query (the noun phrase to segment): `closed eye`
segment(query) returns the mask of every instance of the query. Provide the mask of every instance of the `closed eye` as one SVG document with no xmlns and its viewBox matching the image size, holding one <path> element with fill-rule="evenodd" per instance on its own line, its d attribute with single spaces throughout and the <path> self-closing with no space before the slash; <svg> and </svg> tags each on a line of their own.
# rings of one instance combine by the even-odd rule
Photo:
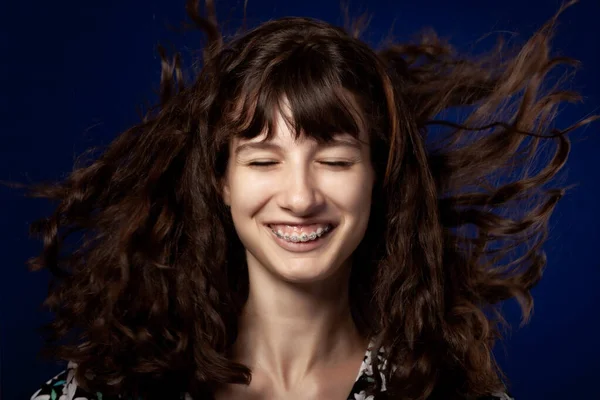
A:
<svg viewBox="0 0 600 400">
<path fill-rule="evenodd" d="M 352 166 L 354 163 L 350 161 L 320 161 L 321 164 L 326 165 L 332 167 L 346 168 Z M 272 166 L 278 164 L 278 161 L 266 160 L 264 161 L 253 161 L 247 164 L 253 167 L 267 167 Z"/>
<path fill-rule="evenodd" d="M 321 163 L 325 165 L 336 167 L 349 167 L 353 165 L 353 162 L 345 161 L 322 161 Z"/>
<path fill-rule="evenodd" d="M 258 167 L 264 167 L 271 166 L 277 164 L 277 161 L 255 161 L 251 162 L 247 165 Z"/>
</svg>

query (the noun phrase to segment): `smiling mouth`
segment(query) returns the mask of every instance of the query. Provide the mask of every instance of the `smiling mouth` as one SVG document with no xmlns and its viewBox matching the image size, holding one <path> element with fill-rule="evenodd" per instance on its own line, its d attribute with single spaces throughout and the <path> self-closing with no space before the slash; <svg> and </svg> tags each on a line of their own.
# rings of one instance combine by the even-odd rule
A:
<svg viewBox="0 0 600 400">
<path fill-rule="evenodd" d="M 330 224 L 326 224 L 326 225 L 313 230 L 308 232 L 297 232 L 287 233 L 280 229 L 277 229 L 271 225 L 267 225 L 276 237 L 288 243 L 308 243 L 316 241 L 325 236 L 334 229 L 334 226 Z"/>
</svg>

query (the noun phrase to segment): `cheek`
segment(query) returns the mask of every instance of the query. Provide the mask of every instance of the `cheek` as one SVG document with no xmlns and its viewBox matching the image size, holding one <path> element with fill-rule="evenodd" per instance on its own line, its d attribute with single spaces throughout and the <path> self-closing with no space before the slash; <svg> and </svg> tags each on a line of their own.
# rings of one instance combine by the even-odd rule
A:
<svg viewBox="0 0 600 400">
<path fill-rule="evenodd" d="M 327 188 L 327 196 L 331 199 L 341 208 L 347 212 L 351 213 L 358 219 L 368 219 L 371 206 L 371 199 L 373 184 L 372 172 L 368 171 L 361 171 L 354 175 L 349 175 L 342 178 L 338 177 L 333 177 L 324 182 L 324 187 Z"/>
<path fill-rule="evenodd" d="M 229 179 L 230 187 L 230 191 L 231 207 L 232 213 L 250 215 L 260 209 L 270 197 L 274 187 L 276 187 L 272 179 L 268 179 L 268 177 L 255 174 L 249 174 L 242 171 L 238 171 L 231 174 Z"/>
</svg>

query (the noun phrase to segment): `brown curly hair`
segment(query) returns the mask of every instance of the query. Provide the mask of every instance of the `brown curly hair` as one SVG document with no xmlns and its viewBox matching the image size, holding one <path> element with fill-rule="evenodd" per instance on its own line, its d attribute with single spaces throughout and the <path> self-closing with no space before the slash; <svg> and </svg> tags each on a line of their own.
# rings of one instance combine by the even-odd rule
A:
<svg viewBox="0 0 600 400">
<path fill-rule="evenodd" d="M 504 389 L 505 379 L 491 352 L 506 323 L 497 305 L 506 299 L 517 298 L 527 320 L 533 303 L 530 291 L 539 281 L 546 262 L 542 246 L 546 238 L 550 215 L 566 189 L 544 187 L 564 166 L 570 149 L 566 133 L 595 119 L 591 117 L 561 131 L 552 126 L 558 105 L 578 100 L 578 95 L 547 81 L 550 70 L 574 61 L 550 56 L 549 42 L 560 11 L 522 46 L 511 50 L 501 43 L 489 53 L 476 57 L 462 56 L 431 32 L 408 44 L 391 44 L 377 52 L 359 39 L 356 29 L 344 30 L 314 19 L 292 18 L 273 20 L 225 41 L 218 28 L 213 0 L 206 0 L 206 17 L 202 17 L 197 0 L 186 3 L 190 18 L 207 36 L 200 70 L 193 82 L 185 84 L 179 54 L 169 59 L 162 50 L 161 102 L 137 125 L 122 133 L 95 159 L 78 166 L 64 181 L 31 186 L 30 195 L 58 201 L 52 216 L 33 223 L 31 231 L 44 239 L 43 253 L 29 261 L 32 270 L 47 268 L 54 276 L 45 304 L 56 316 L 47 327 L 47 355 L 77 363 L 78 384 L 95 391 L 155 399 L 176 398 L 169 388 L 179 388 L 197 398 L 211 398 L 215 388 L 228 383 L 250 383 L 251 369 L 226 357 L 237 335 L 237 319 L 249 290 L 243 248 L 221 196 L 220 182 L 227 166 L 228 145 L 234 137 L 252 138 L 273 127 L 273 108 L 285 96 L 291 106 L 295 131 L 326 142 L 337 132 L 368 132 L 377 179 L 367 234 L 355 252 L 350 287 L 352 314 L 360 331 L 374 339 L 376 353 L 383 346 L 392 369 L 386 369 L 387 390 L 375 398 L 430 399 L 470 399 Z M 534 168 L 541 144 L 555 144 L 553 156 Z M 381 386 L 380 365 L 375 365 L 375 390 Z"/>
</svg>

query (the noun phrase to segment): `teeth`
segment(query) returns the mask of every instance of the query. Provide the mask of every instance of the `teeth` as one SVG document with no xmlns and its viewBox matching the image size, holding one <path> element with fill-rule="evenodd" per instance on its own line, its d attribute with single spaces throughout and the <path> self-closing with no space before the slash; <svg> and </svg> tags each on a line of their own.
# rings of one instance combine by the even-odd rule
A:
<svg viewBox="0 0 600 400">
<path fill-rule="evenodd" d="M 284 234 L 282 230 L 280 229 L 276 231 L 272 229 L 273 233 L 280 238 L 286 241 L 295 243 L 302 242 L 306 242 L 317 239 L 330 230 L 332 226 L 328 225 L 324 228 L 319 227 L 315 232 L 307 233 L 303 233 L 299 235 L 294 234 L 292 235 L 288 235 Z"/>
</svg>

